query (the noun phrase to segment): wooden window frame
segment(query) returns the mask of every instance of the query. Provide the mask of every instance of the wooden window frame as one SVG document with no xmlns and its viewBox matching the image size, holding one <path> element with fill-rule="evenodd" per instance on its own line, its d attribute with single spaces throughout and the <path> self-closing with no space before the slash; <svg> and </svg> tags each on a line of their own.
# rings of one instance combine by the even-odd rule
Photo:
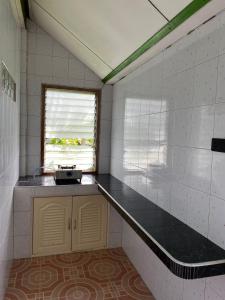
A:
<svg viewBox="0 0 225 300">
<path fill-rule="evenodd" d="M 96 145 L 96 152 L 95 150 L 96 158 L 96 167 L 95 171 L 92 172 L 88 171 L 87 172 L 83 171 L 84 174 L 98 174 L 99 164 L 99 144 L 100 126 L 100 122 L 101 94 L 101 90 L 99 89 L 94 89 L 73 87 L 69 86 L 58 85 L 46 84 L 42 84 L 41 89 L 42 90 L 41 95 L 41 158 L 40 162 L 41 164 L 41 168 L 44 164 L 44 148 L 45 142 L 44 144 L 45 132 L 45 107 L 46 93 L 47 89 L 52 89 L 65 90 L 81 92 L 90 92 L 95 94 L 96 98 L 96 116 L 97 120 L 96 137 L 95 141 Z M 49 175 L 51 176 L 55 173 L 51 172 L 46 172 L 45 173 L 43 169 L 41 169 L 41 175 Z"/>
</svg>

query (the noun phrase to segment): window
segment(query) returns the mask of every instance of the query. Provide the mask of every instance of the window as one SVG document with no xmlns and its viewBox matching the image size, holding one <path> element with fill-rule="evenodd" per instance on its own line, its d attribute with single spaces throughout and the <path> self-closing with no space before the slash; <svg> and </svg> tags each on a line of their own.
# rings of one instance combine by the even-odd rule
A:
<svg viewBox="0 0 225 300">
<path fill-rule="evenodd" d="M 76 165 L 77 169 L 81 169 L 85 172 L 95 172 L 97 163 L 97 127 L 97 117 L 99 92 L 95 90 L 91 90 L 59 88 L 48 86 L 43 86 L 42 126 L 42 159 L 43 173 L 50 173 L 60 165 L 72 166 Z"/>
</svg>

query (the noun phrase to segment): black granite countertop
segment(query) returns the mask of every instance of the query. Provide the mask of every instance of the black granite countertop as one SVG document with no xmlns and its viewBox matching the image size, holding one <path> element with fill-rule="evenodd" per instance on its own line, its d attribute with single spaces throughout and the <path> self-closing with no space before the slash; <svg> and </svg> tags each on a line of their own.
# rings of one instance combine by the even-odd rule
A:
<svg viewBox="0 0 225 300">
<path fill-rule="evenodd" d="M 28 176 L 24 177 L 20 177 L 16 185 L 17 186 L 26 186 L 30 187 L 35 186 L 44 186 L 42 187 L 48 186 L 46 187 L 55 186 L 61 186 L 63 185 L 58 185 L 56 184 L 53 176 L 34 176 L 36 177 L 31 176 Z M 80 184 L 79 182 L 72 184 L 75 185 L 86 185 L 95 184 L 95 176 L 90 174 L 83 174 L 82 179 Z"/>
<path fill-rule="evenodd" d="M 110 202 L 153 251 L 174 274 L 182 278 L 189 279 L 200 278 L 225 274 L 225 250 L 224 250 L 173 216 L 150 201 L 111 175 L 97 175 L 96 178 L 100 191 L 105 195 Z"/>
</svg>

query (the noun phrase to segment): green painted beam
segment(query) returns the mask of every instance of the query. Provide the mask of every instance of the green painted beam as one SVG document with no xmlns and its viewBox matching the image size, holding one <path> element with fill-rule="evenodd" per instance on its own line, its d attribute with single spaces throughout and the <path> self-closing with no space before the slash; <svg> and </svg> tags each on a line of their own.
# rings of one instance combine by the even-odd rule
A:
<svg viewBox="0 0 225 300">
<path fill-rule="evenodd" d="M 22 10 L 24 21 L 25 27 L 26 25 L 26 21 L 29 17 L 30 19 L 29 11 L 29 7 L 28 0 L 20 0 L 21 5 L 22 9 Z"/>
<path fill-rule="evenodd" d="M 102 81 L 105 83 L 107 82 L 115 76 L 133 62 L 137 59 L 143 54 L 155 45 L 185 21 L 212 0 L 193 0 L 193 1 L 171 20 L 156 33 L 150 38 L 142 45 L 129 56 L 105 77 Z"/>
</svg>

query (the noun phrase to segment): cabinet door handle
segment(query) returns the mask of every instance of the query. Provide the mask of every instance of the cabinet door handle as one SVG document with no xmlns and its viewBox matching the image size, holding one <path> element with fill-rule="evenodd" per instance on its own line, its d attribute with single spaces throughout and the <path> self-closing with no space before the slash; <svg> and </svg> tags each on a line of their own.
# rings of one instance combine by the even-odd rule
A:
<svg viewBox="0 0 225 300">
<path fill-rule="evenodd" d="M 68 229 L 70 232 L 71 228 L 71 218 L 69 218 L 68 221 Z"/>
<path fill-rule="evenodd" d="M 76 230 L 77 224 L 76 223 L 76 219 L 74 219 L 74 224 L 73 229 Z"/>
</svg>

